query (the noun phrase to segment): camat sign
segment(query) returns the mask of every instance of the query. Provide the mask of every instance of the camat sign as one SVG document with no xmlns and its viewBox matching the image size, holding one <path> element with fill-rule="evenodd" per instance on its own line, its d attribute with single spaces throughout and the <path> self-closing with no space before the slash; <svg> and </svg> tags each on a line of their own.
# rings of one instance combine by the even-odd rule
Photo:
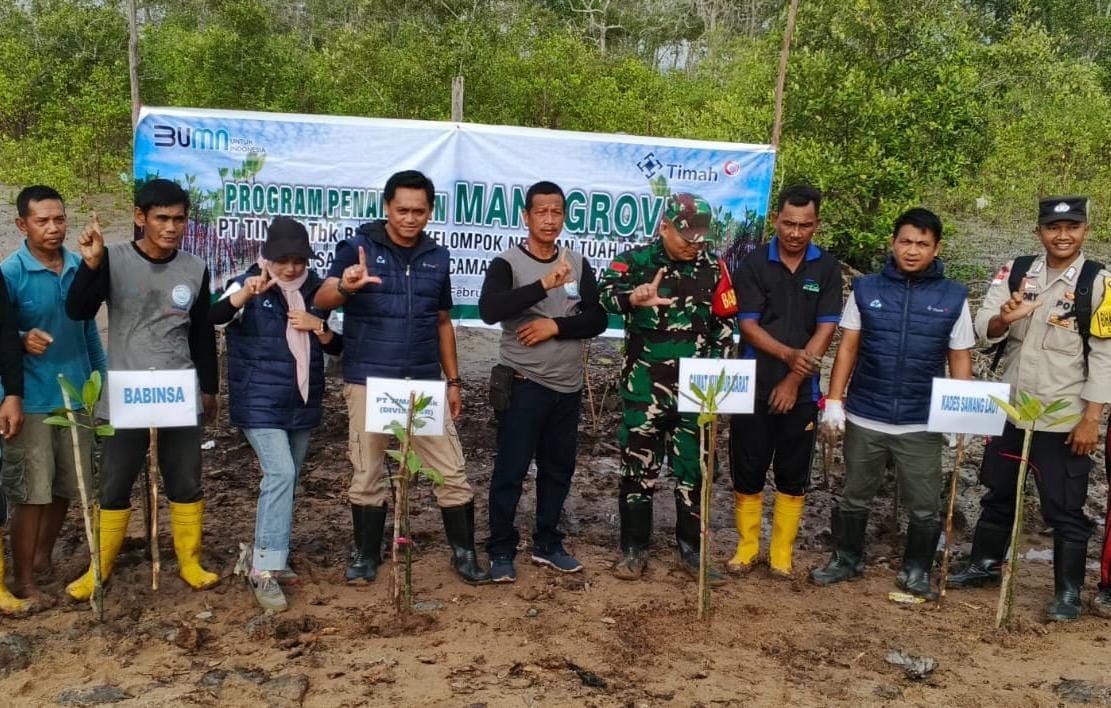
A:
<svg viewBox="0 0 1111 708">
<path fill-rule="evenodd" d="M 599 273 L 617 254 L 655 235 L 665 197 L 674 192 L 696 193 L 714 206 L 712 233 L 727 264 L 733 268 L 762 238 L 775 156 L 769 146 L 453 123 L 166 108 L 143 108 L 135 134 L 135 178 L 141 182 L 156 175 L 178 181 L 194 197 L 183 247 L 206 260 L 216 289 L 256 260 L 271 218 L 282 214 L 299 220 L 308 228 L 315 255 L 311 265 L 322 274 L 330 265 L 337 242 L 352 236 L 360 224 L 385 216 L 381 190 L 389 174 L 402 169 L 420 169 L 436 184 L 436 201 L 427 233 L 452 251 L 454 314 L 464 324 L 478 324 L 477 299 L 488 264 L 500 252 L 519 243 L 526 233 L 520 216 L 528 186 L 544 178 L 558 183 L 567 193 L 567 215 L 562 242 L 583 254 Z"/>
</svg>

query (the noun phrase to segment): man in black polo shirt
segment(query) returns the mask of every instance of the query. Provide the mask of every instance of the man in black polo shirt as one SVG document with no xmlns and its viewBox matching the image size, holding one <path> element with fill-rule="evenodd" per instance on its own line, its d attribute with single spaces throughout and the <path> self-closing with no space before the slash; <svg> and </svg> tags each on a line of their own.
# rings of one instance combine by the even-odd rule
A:
<svg viewBox="0 0 1111 708">
<path fill-rule="evenodd" d="M 820 362 L 834 335 L 842 306 L 840 263 L 832 256 L 810 242 L 819 226 L 820 191 L 807 185 L 792 185 L 781 190 L 774 220 L 776 237 L 747 256 L 733 278 L 740 308 L 739 317 L 745 357 L 757 360 L 755 413 L 733 416 L 730 423 L 730 459 L 735 491 L 735 515 L 739 541 L 736 552 L 727 565 L 729 572 L 744 573 L 751 569 L 759 555 L 763 508 L 763 493 L 768 467 L 774 464 L 776 490 L 768 561 L 773 574 L 790 576 L 793 548 L 800 522 L 809 475 L 818 410 Z"/>
</svg>

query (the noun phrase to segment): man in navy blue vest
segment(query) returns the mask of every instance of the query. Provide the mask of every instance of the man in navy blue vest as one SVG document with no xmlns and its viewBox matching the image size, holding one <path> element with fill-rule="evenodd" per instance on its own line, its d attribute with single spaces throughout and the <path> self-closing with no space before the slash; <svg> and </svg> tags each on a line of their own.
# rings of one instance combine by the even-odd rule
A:
<svg viewBox="0 0 1111 708">
<path fill-rule="evenodd" d="M 937 215 L 925 209 L 914 207 L 895 221 L 890 254 L 881 273 L 857 277 L 841 317 L 842 337 L 834 364 L 821 424 L 826 434 L 836 436 L 844 432 L 845 487 L 833 517 L 834 554 L 827 564 L 810 572 L 811 581 L 822 586 L 858 577 L 863 571 L 863 548 L 871 501 L 882 482 L 888 458 L 895 461 L 900 489 L 909 518 L 903 563 L 895 581 L 899 587 L 919 597 L 934 598 L 930 576 L 940 532 L 943 434 L 926 432 L 933 377 L 944 377 L 947 363 L 952 378 L 971 379 L 971 349 L 976 343 L 965 285 L 944 277 L 942 263 L 937 257 L 941 247 L 942 225 Z"/>
<path fill-rule="evenodd" d="M 348 581 L 374 581 L 378 570 L 389 492 L 383 460 L 391 435 L 365 432 L 366 377 L 434 379 L 446 378 L 448 412 L 443 436 L 415 436 L 412 446 L 425 463 L 442 474 L 445 483 L 434 488 L 452 553 L 451 565 L 464 581 L 473 584 L 490 582 L 489 571 L 479 566 L 474 547 L 474 495 L 464 473 L 465 461 L 453 420 L 462 410 L 455 335 L 450 315 L 452 300 L 449 251 L 435 242 L 424 230 L 432 214 L 435 198 L 433 182 L 416 170 L 394 173 L 387 181 L 382 195 L 388 218 L 361 225 L 354 237 L 338 244 L 328 276 L 314 298 L 316 307 L 327 310 L 344 307 L 344 345 L 343 357 L 344 392 L 349 414 L 349 457 L 355 469 L 349 491 L 353 519 L 355 551 L 345 576 Z"/>
</svg>

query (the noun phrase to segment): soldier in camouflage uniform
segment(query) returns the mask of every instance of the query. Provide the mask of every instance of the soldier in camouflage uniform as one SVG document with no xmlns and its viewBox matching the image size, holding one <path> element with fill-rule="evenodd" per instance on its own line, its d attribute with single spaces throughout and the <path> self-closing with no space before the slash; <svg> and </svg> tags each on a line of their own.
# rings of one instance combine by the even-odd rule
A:
<svg viewBox="0 0 1111 708">
<path fill-rule="evenodd" d="M 652 496 L 665 454 L 675 479 L 676 525 L 679 567 L 695 579 L 698 571 L 700 527 L 697 512 L 701 483 L 697 414 L 677 413 L 678 370 L 680 357 L 724 358 L 732 343 L 732 319 L 714 315 L 710 305 L 721 274 L 716 257 L 705 250 L 712 220 L 711 206 L 703 199 L 690 194 L 673 194 L 667 201 L 656 239 L 618 255 L 600 279 L 600 299 L 605 309 L 624 318 L 625 338 L 625 361 L 620 383 L 624 415 L 618 438 L 622 448 L 622 477 L 619 490 L 622 558 L 613 567 L 615 577 L 631 580 L 640 578 L 646 566 L 652 523 Z M 715 569 L 711 575 L 715 585 L 724 581 Z"/>
</svg>

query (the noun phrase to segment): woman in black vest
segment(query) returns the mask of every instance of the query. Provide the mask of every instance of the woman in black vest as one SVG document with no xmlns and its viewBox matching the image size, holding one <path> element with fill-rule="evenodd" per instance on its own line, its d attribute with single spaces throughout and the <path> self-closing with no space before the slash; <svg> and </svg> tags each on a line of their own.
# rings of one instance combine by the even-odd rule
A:
<svg viewBox="0 0 1111 708">
<path fill-rule="evenodd" d="M 297 577 L 287 566 L 295 489 L 312 430 L 320 423 L 324 380 L 323 352 L 339 354 L 343 338 L 329 330 L 324 313 L 309 307 L 321 279 L 307 267 L 313 254 L 305 227 L 292 219 L 277 216 L 270 226 L 259 264 L 231 281 L 221 299 L 209 310 L 212 324 L 226 325 L 230 422 L 240 427 L 258 456 L 263 473 L 256 516 L 255 538 L 249 583 L 257 601 L 265 610 L 284 611 L 288 606 L 280 584 L 296 584 Z"/>
</svg>

